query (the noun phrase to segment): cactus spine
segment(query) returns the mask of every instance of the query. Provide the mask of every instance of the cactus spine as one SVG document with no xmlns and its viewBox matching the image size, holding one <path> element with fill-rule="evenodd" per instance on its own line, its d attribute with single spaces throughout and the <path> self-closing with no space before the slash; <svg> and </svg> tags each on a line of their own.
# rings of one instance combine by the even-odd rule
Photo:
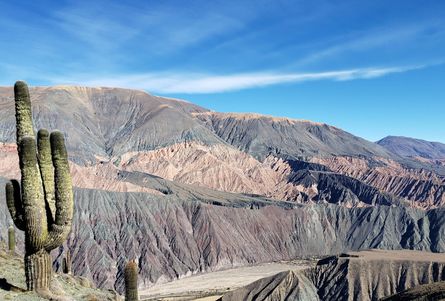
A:
<svg viewBox="0 0 445 301">
<path fill-rule="evenodd" d="M 129 262 L 128 262 L 125 268 L 124 274 L 125 280 L 125 300 L 128 301 L 135 301 L 139 300 L 138 291 L 138 267 L 135 261 L 133 260 Z"/>
<path fill-rule="evenodd" d="M 16 243 L 15 236 L 15 230 L 13 226 L 10 226 L 8 229 L 8 242 L 9 250 L 11 253 L 15 253 L 15 247 Z"/>
<path fill-rule="evenodd" d="M 63 273 L 67 274 L 71 274 L 72 273 L 71 264 L 71 259 L 70 250 L 68 249 L 64 258 L 63 259 L 63 263 L 62 268 L 63 266 Z"/>
<path fill-rule="evenodd" d="M 25 270 L 27 289 L 34 290 L 43 295 L 50 295 L 49 287 L 52 275 L 52 259 L 49 252 L 63 243 L 71 230 L 71 226 L 73 215 L 73 199 L 72 186 L 66 149 L 63 134 L 57 131 L 49 134 L 47 130 L 42 129 L 38 133 L 36 142 L 32 121 L 31 103 L 28 88 L 25 82 L 17 81 L 14 87 L 17 130 L 17 142 L 20 168 L 21 172 L 21 186 L 15 179 L 6 184 L 6 193 L 8 209 L 17 228 L 25 232 Z"/>
</svg>

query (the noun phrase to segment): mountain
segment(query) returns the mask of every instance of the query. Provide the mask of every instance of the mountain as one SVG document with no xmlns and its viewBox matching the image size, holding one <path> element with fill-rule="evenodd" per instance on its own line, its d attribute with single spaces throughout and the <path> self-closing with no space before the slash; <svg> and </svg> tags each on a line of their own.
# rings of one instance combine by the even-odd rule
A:
<svg viewBox="0 0 445 301">
<path fill-rule="evenodd" d="M 445 144 L 437 142 L 431 142 L 423 140 L 405 137 L 395 136 L 388 136 L 376 142 L 379 145 L 383 147 L 389 151 L 400 156 L 404 157 L 417 158 L 415 157 L 434 160 L 445 160 Z"/>
<path fill-rule="evenodd" d="M 201 120 L 220 137 L 225 141 L 241 150 L 261 159 L 271 155 L 294 159 L 308 158 L 316 156 L 373 156 L 391 158 L 391 154 L 383 148 L 376 144 L 355 136 L 335 127 L 325 124 L 308 121 L 274 117 L 256 114 L 243 114 L 205 112 L 193 114 Z"/>
<path fill-rule="evenodd" d="M 76 186 L 86 188 L 96 188 L 118 191 L 147 191 L 140 184 L 130 183 L 118 175 L 124 171 L 148 173 L 173 181 L 236 193 L 243 193 L 299 203 L 314 202 L 340 203 L 346 206 L 366 206 L 376 204 L 397 204 L 404 203 L 423 208 L 434 208 L 445 202 L 442 173 L 421 162 L 408 161 L 393 154 L 382 147 L 329 125 L 305 121 L 251 114 L 216 113 L 184 101 L 153 96 L 142 91 L 112 88 L 61 87 L 31 88 L 36 128 L 57 128 L 65 132 Z M 3 143 L 3 176 L 14 177 L 18 175 L 17 164 L 11 164 L 16 156 L 14 152 L 15 126 L 12 88 L 0 88 L 0 139 Z M 413 186 L 424 188 L 412 190 Z"/>
<path fill-rule="evenodd" d="M 81 157 L 94 155 L 107 157 L 121 155 L 127 152 L 153 150 L 177 143 L 193 141 L 204 145 L 221 144 L 231 145 L 258 158 L 263 159 L 270 155 L 278 155 L 294 159 L 318 156 L 347 155 L 360 156 L 373 156 L 391 158 L 391 154 L 381 146 L 352 135 L 337 128 L 324 124 L 305 121 L 251 114 L 229 114 L 210 112 L 205 109 L 184 101 L 153 96 L 142 91 L 110 88 L 61 87 L 32 88 L 30 92 L 33 99 L 33 115 L 36 122 L 36 128 L 46 127 L 57 128 L 67 133 L 70 150 Z M 4 132 L 1 136 L 1 141 L 12 142 L 15 138 L 15 129 L 13 93 L 11 88 L 0 88 L 0 118 Z"/>
<path fill-rule="evenodd" d="M 76 273 L 92 279 L 99 287 L 122 289 L 123 281 L 120 271 L 127 259 L 138 258 L 142 287 L 200 272 L 271 261 L 326 255 L 369 248 L 398 249 L 402 248 L 441 252 L 445 251 L 444 223 L 445 185 L 444 167 L 438 163 L 402 157 L 378 145 L 326 124 L 251 114 L 216 113 L 181 100 L 153 96 L 141 91 L 112 88 L 63 87 L 37 87 L 30 90 L 36 128 L 60 129 L 65 133 L 75 192 L 76 211 L 72 235 L 63 247 L 53 253 L 55 268 L 59 268 L 63 248 L 69 248 L 74 259 L 73 268 Z M 2 87 L 0 93 L 0 184 L 4 185 L 6 179 L 19 177 L 15 138 L 14 102 L 12 88 Z M 5 202 L 0 202 L 0 234 L 5 233 L 10 221 Z M 24 239 L 18 233 L 19 245 Z"/>
<path fill-rule="evenodd" d="M 56 128 L 66 133 L 68 146 L 71 157 L 75 162 L 95 162 L 97 158 L 108 158 L 132 151 L 138 151 L 154 149 L 177 143 L 191 140 L 206 144 L 220 143 L 222 141 L 189 115 L 193 112 L 199 112 L 205 110 L 189 103 L 153 96 L 141 91 L 109 88 L 55 87 L 35 88 L 30 90 L 33 107 L 33 116 L 36 128 Z M 13 92 L 11 88 L 0 88 L 0 116 L 2 131 L 0 140 L 4 142 L 15 142 L 15 126 Z"/>
</svg>

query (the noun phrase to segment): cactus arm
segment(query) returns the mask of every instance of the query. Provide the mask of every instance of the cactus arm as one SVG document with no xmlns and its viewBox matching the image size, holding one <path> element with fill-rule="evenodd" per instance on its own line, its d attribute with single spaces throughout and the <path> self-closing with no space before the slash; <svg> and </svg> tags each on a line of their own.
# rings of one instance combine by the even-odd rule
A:
<svg viewBox="0 0 445 301">
<path fill-rule="evenodd" d="M 15 235 L 15 230 L 13 226 L 10 226 L 8 229 L 8 241 L 9 251 L 12 253 L 16 252 L 15 251 L 16 242 Z"/>
<path fill-rule="evenodd" d="M 23 210 L 21 198 L 20 187 L 18 180 L 12 180 L 7 183 L 5 188 L 6 192 L 6 196 L 7 206 L 14 223 L 18 229 L 24 231 L 25 227 L 23 217 Z"/>
<path fill-rule="evenodd" d="M 21 81 L 17 81 L 14 86 L 15 102 L 16 117 L 17 129 L 17 143 L 19 143 L 22 138 L 28 136 L 35 137 L 32 120 L 31 104 L 28 87 L 25 82 Z"/>
<path fill-rule="evenodd" d="M 41 182 L 41 177 L 39 169 L 37 165 L 36 144 L 34 137 L 22 137 L 19 143 L 19 162 L 22 176 L 21 180 L 23 208 L 25 225 L 25 231 L 26 245 L 30 248 L 25 251 L 32 253 L 42 249 L 47 238 L 48 230 L 45 208 L 45 204 Z"/>
<path fill-rule="evenodd" d="M 50 224 L 54 221 L 55 217 L 55 210 L 56 212 L 55 204 L 54 171 L 51 154 L 50 138 L 49 133 L 46 129 L 42 129 L 38 131 L 37 137 L 38 159 L 41 174 L 47 209 L 48 224 Z"/>
<path fill-rule="evenodd" d="M 56 211 L 55 222 L 50 227 L 49 239 L 45 247 L 47 250 L 51 250 L 60 245 L 65 241 L 70 231 L 73 217 L 73 210 L 74 204 L 73 199 L 72 184 L 66 148 L 63 135 L 61 132 L 55 131 L 50 136 L 51 149 L 55 178 L 54 177 L 55 187 Z"/>
</svg>

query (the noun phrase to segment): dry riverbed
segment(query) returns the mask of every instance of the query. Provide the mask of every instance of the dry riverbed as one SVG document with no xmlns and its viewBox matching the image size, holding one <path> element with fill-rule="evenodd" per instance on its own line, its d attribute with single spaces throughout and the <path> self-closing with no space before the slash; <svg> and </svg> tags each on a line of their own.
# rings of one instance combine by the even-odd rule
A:
<svg viewBox="0 0 445 301">
<path fill-rule="evenodd" d="M 213 272 L 199 274 L 165 283 L 156 285 L 148 289 L 141 292 L 141 300 L 182 301 L 191 300 L 202 301 L 213 301 L 217 299 L 225 293 L 231 290 L 244 286 L 262 278 L 274 275 L 283 271 L 292 270 L 300 270 L 309 267 L 313 262 L 300 260 L 298 261 L 270 263 L 253 266 L 236 268 Z"/>
</svg>

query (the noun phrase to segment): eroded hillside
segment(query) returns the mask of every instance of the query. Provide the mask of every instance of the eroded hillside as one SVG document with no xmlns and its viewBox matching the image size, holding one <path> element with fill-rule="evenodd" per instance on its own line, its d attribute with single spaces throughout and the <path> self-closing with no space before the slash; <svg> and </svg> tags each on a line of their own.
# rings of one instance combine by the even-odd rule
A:
<svg viewBox="0 0 445 301">
<path fill-rule="evenodd" d="M 370 251 L 354 252 L 326 258 L 319 261 L 315 267 L 300 271 L 293 271 L 283 272 L 273 276 L 259 280 L 249 285 L 225 294 L 220 301 L 252 300 L 263 301 L 303 300 L 308 301 L 326 300 L 353 301 L 378 300 L 406 290 L 402 296 L 411 296 L 410 300 L 427 300 L 422 298 L 417 299 L 411 298 L 422 291 L 421 286 L 415 290 L 407 290 L 421 285 L 429 284 L 445 280 L 445 258 L 443 254 L 403 250 L 393 251 L 372 250 Z M 439 296 L 436 285 L 424 286 L 437 289 L 434 295 L 433 292 L 430 297 Z M 393 296 L 390 300 L 404 300 Z M 427 295 L 423 288 L 423 295 Z"/>
<path fill-rule="evenodd" d="M 75 221 L 72 234 L 64 248 L 70 248 L 73 255 L 75 272 L 91 279 L 100 287 L 122 289 L 122 265 L 130 258 L 138 258 L 142 287 L 200 272 L 258 263 L 337 253 L 370 248 L 394 249 L 405 248 L 430 251 L 445 251 L 443 232 L 445 210 L 438 208 L 444 203 L 444 177 L 440 165 L 394 154 L 380 146 L 325 124 L 264 116 L 215 113 L 183 101 L 153 96 L 141 91 L 109 88 L 50 87 L 30 89 L 36 128 L 60 129 L 65 133 L 75 189 Z M 0 88 L 0 173 L 3 185 L 6 178 L 18 178 L 18 164 L 15 142 L 14 106 L 11 88 Z M 10 221 L 5 202 L 0 202 L 0 233 L 4 233 Z M 63 249 L 54 254 L 56 267 Z"/>
</svg>

